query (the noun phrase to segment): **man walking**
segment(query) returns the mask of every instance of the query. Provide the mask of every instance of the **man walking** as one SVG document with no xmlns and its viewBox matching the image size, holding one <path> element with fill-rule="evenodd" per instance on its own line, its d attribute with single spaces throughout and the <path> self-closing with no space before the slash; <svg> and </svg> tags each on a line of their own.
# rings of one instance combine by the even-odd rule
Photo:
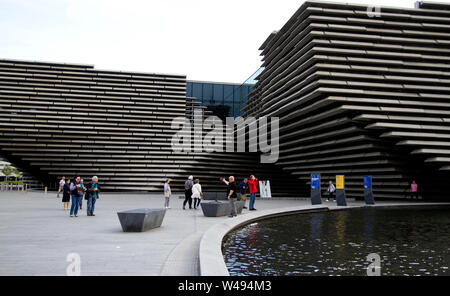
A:
<svg viewBox="0 0 450 296">
<path fill-rule="evenodd" d="M 240 200 L 244 202 L 243 210 L 248 208 L 245 206 L 247 196 L 248 188 L 248 180 L 246 177 L 240 184 L 239 182 L 238 188 L 240 192 Z"/>
<path fill-rule="evenodd" d="M 100 189 L 98 183 L 98 177 L 94 176 L 91 181 L 87 186 L 86 198 L 87 200 L 87 216 L 95 216 L 94 212 L 96 200 L 99 198 L 99 193 Z"/>
<path fill-rule="evenodd" d="M 250 175 L 250 180 L 248 180 L 248 184 L 250 195 L 250 197 L 249 210 L 254 211 L 252 210 L 256 210 L 254 207 L 256 196 L 258 184 L 258 180 L 254 175 Z"/>
<path fill-rule="evenodd" d="M 183 210 L 185 210 L 186 203 L 189 203 L 189 209 L 192 209 L 192 188 L 194 184 L 193 181 L 193 177 L 191 174 L 185 182 L 185 199 L 183 203 Z"/>
<path fill-rule="evenodd" d="M 333 195 L 336 189 L 335 186 L 334 186 L 332 181 L 330 179 L 328 189 L 327 188 L 328 195 L 327 202 L 329 201 L 331 201 L 329 200 L 333 198 Z M 333 201 L 335 202 L 336 200 L 334 197 Z"/>
<path fill-rule="evenodd" d="M 59 189 L 57 193 L 57 198 L 60 198 L 60 194 L 63 190 L 63 189 L 65 182 L 65 176 L 62 176 L 61 180 L 59 182 Z"/>
<path fill-rule="evenodd" d="M 237 187 L 235 183 L 235 180 L 233 176 L 230 176 L 228 180 L 230 181 L 227 181 L 223 178 L 221 178 L 221 181 L 225 183 L 227 186 L 227 197 L 230 202 L 231 208 L 231 212 L 229 216 L 227 217 L 232 218 L 237 216 L 236 212 L 235 201 L 237 198 Z"/>
</svg>

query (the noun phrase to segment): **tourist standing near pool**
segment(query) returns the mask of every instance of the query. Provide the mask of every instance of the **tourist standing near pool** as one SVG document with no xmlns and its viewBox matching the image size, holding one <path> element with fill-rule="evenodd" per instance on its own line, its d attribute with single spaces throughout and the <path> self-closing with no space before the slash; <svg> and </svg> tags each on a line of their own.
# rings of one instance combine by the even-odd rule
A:
<svg viewBox="0 0 450 296">
<path fill-rule="evenodd" d="M 80 176 L 75 176 L 73 181 L 70 185 L 70 190 L 72 202 L 70 210 L 70 217 L 74 217 L 72 216 L 78 217 L 78 211 L 81 199 L 83 198 L 84 193 L 84 189 L 82 185 L 81 184 L 81 180 Z"/>
<path fill-rule="evenodd" d="M 96 200 L 99 198 L 99 194 L 100 188 L 98 184 L 98 177 L 94 176 L 91 181 L 87 186 L 86 196 L 87 202 L 87 216 L 95 216 L 94 212 Z"/>
<path fill-rule="evenodd" d="M 237 198 L 237 187 L 235 183 L 235 180 L 233 176 L 229 176 L 229 181 L 226 181 L 222 176 L 221 181 L 224 182 L 227 186 L 227 197 L 230 202 L 231 208 L 231 212 L 229 216 L 230 218 L 235 217 L 237 216 L 236 212 L 235 201 Z"/>
<path fill-rule="evenodd" d="M 418 194 L 418 185 L 414 179 L 411 184 L 411 200 L 412 198 L 413 200 L 415 195 L 416 199 L 419 199 Z"/>
<path fill-rule="evenodd" d="M 63 176 L 59 182 L 59 188 L 57 194 L 57 198 L 61 197 L 60 196 L 60 194 L 63 190 L 63 189 L 65 182 L 65 177 Z"/>
<path fill-rule="evenodd" d="M 192 196 L 194 205 L 194 209 L 198 209 L 197 208 L 200 204 L 200 200 L 203 195 L 201 186 L 199 182 L 199 179 L 197 179 L 196 178 L 195 183 L 192 188 Z"/>
<path fill-rule="evenodd" d="M 164 187 L 165 204 L 164 205 L 166 209 L 170 209 L 169 204 L 171 194 L 171 190 L 170 185 L 169 186 L 171 180 L 170 179 L 166 179 L 164 186 Z"/>
<path fill-rule="evenodd" d="M 64 206 L 64 210 L 69 210 L 70 194 L 70 179 L 67 179 L 64 185 L 62 190 L 63 192 L 63 196 L 62 201 Z"/>
<path fill-rule="evenodd" d="M 247 207 L 245 205 L 247 197 L 248 187 L 248 180 L 246 177 L 240 184 L 239 182 L 238 188 L 240 192 L 240 200 L 244 202 L 243 209 L 247 209 Z"/>
<path fill-rule="evenodd" d="M 185 208 L 185 206 L 188 201 L 189 204 L 189 208 L 192 209 L 192 188 L 194 184 L 193 183 L 193 177 L 191 174 L 185 182 L 185 199 L 183 203 L 183 211 Z"/>
<path fill-rule="evenodd" d="M 254 175 L 250 175 L 250 180 L 248 180 L 248 184 L 249 188 L 250 196 L 249 210 L 256 210 L 254 207 L 256 196 L 258 184 L 258 180 Z"/>
<path fill-rule="evenodd" d="M 327 188 L 328 195 L 327 201 L 328 201 L 333 198 L 333 195 L 336 189 L 335 186 L 334 186 L 332 181 L 330 179 L 328 189 Z M 336 201 L 335 197 L 333 200 L 334 201 Z"/>
</svg>

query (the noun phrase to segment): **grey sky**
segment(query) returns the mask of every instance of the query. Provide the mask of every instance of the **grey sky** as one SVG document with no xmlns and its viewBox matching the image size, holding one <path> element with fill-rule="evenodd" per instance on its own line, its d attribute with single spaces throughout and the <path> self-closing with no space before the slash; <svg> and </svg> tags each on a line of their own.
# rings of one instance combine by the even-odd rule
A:
<svg viewBox="0 0 450 296">
<path fill-rule="evenodd" d="M 225 1 L 203 0 L 159 0 L 143 1 L 131 0 L 123 1 L 101 0 L 0 0 L 0 58 L 7 58 L 75 63 L 94 64 L 97 69 L 106 69 L 186 74 L 188 79 L 233 82 L 242 82 L 260 67 L 261 63 L 258 48 L 271 32 L 280 28 L 300 6 L 304 1 L 292 0 L 269 1 L 265 0 L 229 0 Z M 402 0 L 390 1 L 350 0 L 345 2 L 407 7 L 414 7 L 414 0 Z"/>
</svg>

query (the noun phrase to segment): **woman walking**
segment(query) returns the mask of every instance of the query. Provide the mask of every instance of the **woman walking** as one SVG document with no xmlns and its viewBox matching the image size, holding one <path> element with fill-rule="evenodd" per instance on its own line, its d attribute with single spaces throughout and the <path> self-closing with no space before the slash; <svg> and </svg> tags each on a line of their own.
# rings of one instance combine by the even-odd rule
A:
<svg viewBox="0 0 450 296">
<path fill-rule="evenodd" d="M 201 186 L 199 182 L 199 179 L 196 179 L 192 188 L 192 196 L 194 205 L 194 209 L 198 209 L 197 208 L 200 204 L 201 201 L 200 200 L 203 195 Z"/>
<path fill-rule="evenodd" d="M 67 179 L 64 185 L 63 186 L 62 190 L 63 192 L 63 196 L 62 201 L 64 206 L 64 210 L 69 210 L 70 194 L 70 179 Z"/>
<path fill-rule="evenodd" d="M 171 180 L 170 179 L 166 179 L 164 186 L 165 205 L 165 207 L 166 209 L 170 209 L 169 204 L 171 194 L 171 190 L 170 185 L 169 186 Z"/>
</svg>

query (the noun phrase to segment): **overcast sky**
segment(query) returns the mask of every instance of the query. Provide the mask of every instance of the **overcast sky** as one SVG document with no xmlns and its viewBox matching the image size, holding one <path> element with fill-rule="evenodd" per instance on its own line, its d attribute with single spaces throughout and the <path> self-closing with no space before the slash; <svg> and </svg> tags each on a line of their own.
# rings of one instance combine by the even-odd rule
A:
<svg viewBox="0 0 450 296">
<path fill-rule="evenodd" d="M 294 0 L 278 0 L 274 1 L 260 0 L 153 0 L 143 1 L 131 0 L 123 1 L 101 0 L 0 0 L 0 58 L 6 58 L 73 63 L 93 64 L 98 69 L 185 74 L 188 79 L 227 82 L 243 82 L 260 67 L 261 63 L 258 48 L 272 31 L 280 29 L 304 1 Z M 414 7 L 414 0 L 363 1 L 349 0 L 345 2 L 407 7 Z"/>
</svg>

